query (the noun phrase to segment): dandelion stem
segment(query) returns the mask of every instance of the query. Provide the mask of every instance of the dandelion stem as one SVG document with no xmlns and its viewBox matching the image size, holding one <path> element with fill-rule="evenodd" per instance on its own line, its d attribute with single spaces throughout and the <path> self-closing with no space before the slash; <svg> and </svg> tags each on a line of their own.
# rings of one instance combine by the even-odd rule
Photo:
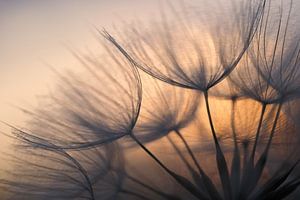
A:
<svg viewBox="0 0 300 200">
<path fill-rule="evenodd" d="M 248 150 L 249 145 L 249 141 L 245 141 L 242 143 L 243 155 L 243 167 L 244 173 L 246 168 L 247 165 L 249 153 L 249 148 Z"/>
<path fill-rule="evenodd" d="M 131 137 L 143 150 L 153 159 L 167 172 L 171 175 L 172 174 L 170 169 L 165 166 L 149 149 L 148 151 L 148 148 L 143 145 L 133 134 L 130 135 Z"/>
<path fill-rule="evenodd" d="M 250 162 L 253 163 L 255 155 L 257 145 L 259 137 L 262 124 L 266 108 L 267 104 L 263 103 L 262 106 L 260 118 L 258 124 L 257 130 L 255 138 L 255 140 L 252 151 L 250 158 Z"/>
<path fill-rule="evenodd" d="M 256 186 L 261 177 L 267 161 L 268 153 L 271 143 L 273 136 L 275 132 L 276 126 L 280 115 L 280 111 L 282 106 L 282 102 L 281 102 L 278 107 L 271 132 L 269 140 L 265 150 L 264 151 L 261 155 L 257 162 L 255 166 L 252 170 L 254 170 L 250 178 L 249 174 L 248 177 L 250 181 L 251 182 L 246 184 L 248 185 L 243 189 L 245 189 L 244 194 L 248 195 Z"/>
<path fill-rule="evenodd" d="M 235 149 L 238 150 L 238 145 L 236 132 L 235 121 L 235 113 L 236 101 L 237 101 L 235 97 L 234 99 L 232 99 L 231 115 L 231 125 L 232 131 L 234 142 Z"/>
<path fill-rule="evenodd" d="M 205 101 L 206 105 L 206 108 L 208 116 L 209 122 L 213 137 L 214 141 L 216 146 L 219 147 L 219 143 L 216 135 L 215 129 L 214 127 L 212 118 L 209 104 L 208 96 L 208 92 L 206 92 L 208 91 L 204 92 Z"/>
<path fill-rule="evenodd" d="M 191 165 L 183 155 L 179 148 L 175 145 L 174 141 L 168 136 L 167 135 L 168 140 L 172 146 L 175 150 L 178 155 L 182 161 L 186 166 L 189 170 L 191 173 L 193 169 Z"/>
<path fill-rule="evenodd" d="M 182 179 L 183 178 L 179 176 L 168 168 L 149 150 L 138 140 L 132 132 L 130 135 L 130 136 L 150 157 L 161 167 L 172 177 L 182 186 L 186 189 L 192 194 L 199 199 L 203 199 L 204 195 L 190 184 L 191 183 L 187 183 L 187 181 Z"/>
<path fill-rule="evenodd" d="M 136 178 L 132 176 L 127 173 L 126 172 L 126 177 L 132 181 L 138 184 L 151 191 L 167 199 L 171 199 L 173 197 L 170 195 L 165 193 L 158 190 L 147 184 Z"/>
<path fill-rule="evenodd" d="M 222 184 L 225 199 L 230 200 L 232 199 L 231 188 L 229 174 L 227 165 L 225 157 L 223 152 L 219 144 L 215 130 L 211 114 L 209 103 L 208 95 L 208 91 L 206 90 L 204 93 L 205 100 L 207 113 L 211 130 L 213 137 L 215 145 L 216 151 L 216 158 L 218 169 Z"/>
<path fill-rule="evenodd" d="M 269 149 L 272 142 L 272 140 L 274 136 L 277 124 L 280 114 L 283 103 L 281 103 L 283 102 L 279 103 L 276 114 L 273 125 L 271 131 L 270 135 L 267 145 L 265 152 L 266 150 L 266 154 L 268 154 Z"/>
<path fill-rule="evenodd" d="M 211 180 L 208 176 L 200 166 L 198 162 L 188 144 L 180 132 L 175 130 L 175 131 L 179 136 L 182 140 L 185 145 L 197 168 L 200 173 L 201 176 L 192 174 L 193 178 L 197 182 L 199 187 L 201 187 L 210 194 L 211 198 L 213 198 L 216 200 L 220 200 L 222 199 Z M 187 165 L 191 173 L 193 173 L 191 166 L 190 167 L 189 162 Z"/>
<path fill-rule="evenodd" d="M 231 172 L 231 183 L 232 189 L 233 199 L 237 199 L 238 198 L 238 194 L 240 182 L 240 153 L 237 141 L 236 131 L 235 122 L 235 112 L 236 102 L 236 98 L 234 98 L 232 99 L 231 118 L 231 123 L 232 131 L 234 142 L 234 149 L 232 161 Z"/>
<path fill-rule="evenodd" d="M 194 163 L 199 171 L 200 173 L 202 170 L 194 154 L 189 145 L 185 139 L 182 135 L 179 130 L 174 130 L 176 134 L 177 134 L 184 144 L 184 145 L 186 148 Z"/>
</svg>

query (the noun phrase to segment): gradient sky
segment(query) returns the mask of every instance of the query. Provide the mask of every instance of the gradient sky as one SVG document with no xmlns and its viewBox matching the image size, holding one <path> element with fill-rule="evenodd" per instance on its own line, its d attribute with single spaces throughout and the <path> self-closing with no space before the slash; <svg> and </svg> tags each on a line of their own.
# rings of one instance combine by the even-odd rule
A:
<svg viewBox="0 0 300 200">
<path fill-rule="evenodd" d="M 42 95 L 48 92 L 49 88 L 53 88 L 55 76 L 50 69 L 45 66 L 46 62 L 62 72 L 66 67 L 75 70 L 79 63 L 70 54 L 64 45 L 66 44 L 71 47 L 82 52 L 91 51 L 99 53 L 99 46 L 93 33 L 95 26 L 100 28 L 105 27 L 109 29 L 121 19 L 127 21 L 129 21 L 137 16 L 140 18 L 153 16 L 159 6 L 159 1 L 155 0 L 144 1 L 138 0 L 42 0 L 0 0 L 0 92 L 0 121 L 4 121 L 11 124 L 23 126 L 26 119 L 25 115 L 13 106 L 18 106 L 29 109 L 33 108 L 37 103 L 37 99 Z M 0 134 L 0 152 L 7 152 L 9 148 L 9 141 L 4 136 Z M 0 124 L 0 132 L 10 133 L 10 128 Z M 1 162 L 1 166 L 5 165 Z"/>
<path fill-rule="evenodd" d="M 22 124 L 25 118 L 23 114 L 17 109 L 13 105 L 29 108 L 35 105 L 38 96 L 47 93 L 48 89 L 53 87 L 55 77 L 45 65 L 44 62 L 49 64 L 60 70 L 67 68 L 74 70 L 79 65 L 66 49 L 64 44 L 81 51 L 99 51 L 96 40 L 92 33 L 94 31 L 93 27 L 105 27 L 110 29 L 113 24 L 117 25 L 120 20 L 129 21 L 137 17 L 140 19 L 146 17 L 151 17 L 158 12 L 161 5 L 160 0 L 0 0 L 0 92 L 0 120 L 17 125 Z M 9 131 L 9 130 L 0 125 L 0 131 Z M 187 2 L 197 2 L 197 0 L 190 0 Z M 0 145 L 0 150 L 3 149 L 4 145 Z M 295 7 L 300 7 L 297 1 Z"/>
<path fill-rule="evenodd" d="M 53 0 L 49 1 L 31 0 L 22 1 L 20 0 L 0 0 L 0 26 L 1 24 L 0 40 L 0 119 L 8 122 L 19 123 L 23 118 L 20 112 L 11 105 L 26 106 L 33 105 L 37 95 L 47 92 L 47 87 L 51 87 L 52 83 L 53 75 L 43 62 L 49 63 L 58 69 L 69 67 L 75 68 L 76 62 L 63 45 L 66 44 L 78 50 L 97 50 L 97 43 L 92 33 L 93 26 L 100 27 L 109 27 L 120 19 L 125 20 L 129 20 L 137 16 L 150 16 L 160 4 L 156 1 L 124 0 L 88 0 L 84 1 L 76 0 Z"/>
</svg>

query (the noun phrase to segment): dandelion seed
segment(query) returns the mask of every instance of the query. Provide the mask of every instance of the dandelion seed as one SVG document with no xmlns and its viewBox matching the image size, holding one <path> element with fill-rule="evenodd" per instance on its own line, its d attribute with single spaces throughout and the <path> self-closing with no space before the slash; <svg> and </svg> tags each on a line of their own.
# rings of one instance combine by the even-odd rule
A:
<svg viewBox="0 0 300 200">
<path fill-rule="evenodd" d="M 29 124 L 30 130 L 32 137 L 27 139 L 34 139 L 35 136 L 45 139 L 64 149 L 76 149 L 87 148 L 108 143 L 123 137 L 131 133 L 134 127 L 138 117 L 141 103 L 141 85 L 138 73 L 129 63 L 108 47 L 106 47 L 107 53 L 102 59 L 97 57 L 74 54 L 84 67 L 85 72 L 81 73 L 80 76 L 70 73 L 66 76 L 58 74 L 60 82 L 56 91 L 47 99 L 36 110 L 32 112 L 25 110 L 32 118 Z"/>
</svg>

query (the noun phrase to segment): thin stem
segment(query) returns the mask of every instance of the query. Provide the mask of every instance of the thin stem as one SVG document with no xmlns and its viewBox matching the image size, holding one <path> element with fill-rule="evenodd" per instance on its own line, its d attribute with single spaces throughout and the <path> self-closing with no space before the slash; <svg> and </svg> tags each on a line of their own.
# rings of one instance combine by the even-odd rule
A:
<svg viewBox="0 0 300 200">
<path fill-rule="evenodd" d="M 208 96 L 208 92 L 206 91 L 205 90 L 204 95 L 205 99 L 206 107 L 207 112 L 210 126 L 212 134 L 216 147 L 220 148 L 218 147 L 220 147 L 216 134 L 215 129 L 214 127 L 212 118 L 209 104 Z"/>
<path fill-rule="evenodd" d="M 212 196 L 217 196 L 217 190 L 212 190 L 214 189 L 214 185 L 199 165 L 199 169 L 200 175 L 194 170 L 190 164 L 182 154 L 181 152 L 171 139 L 168 137 L 169 140 L 173 147 L 179 155 L 179 156 L 184 163 L 187 167 L 198 187 L 202 188 L 206 191 L 212 194 L 214 195 Z M 221 199 L 220 197 L 219 199 Z"/>
<path fill-rule="evenodd" d="M 167 199 L 170 199 L 171 196 L 170 195 L 160 191 L 147 184 L 136 178 L 132 176 L 127 173 L 126 172 L 126 177 L 136 183 L 153 192 Z"/>
<path fill-rule="evenodd" d="M 238 199 L 245 199 L 244 195 L 247 185 L 249 179 L 249 175 L 250 177 L 252 173 L 253 164 L 249 162 L 249 159 L 248 159 L 250 151 L 249 147 L 249 143 L 251 142 L 245 140 L 242 144 L 243 154 L 243 162 L 242 175 L 240 183 L 239 190 Z"/>
<path fill-rule="evenodd" d="M 182 161 L 190 171 L 191 173 L 193 169 L 191 165 L 183 155 L 181 151 L 179 149 L 175 144 L 172 139 L 168 136 L 167 135 L 168 140 L 172 146 L 175 150 L 178 155 Z"/>
<path fill-rule="evenodd" d="M 237 141 L 236 131 L 235 122 L 235 116 L 236 98 L 232 99 L 231 118 L 231 123 L 232 131 L 234 142 L 234 149 L 232 161 L 231 170 L 231 183 L 232 189 L 233 199 L 237 199 L 238 198 L 238 194 L 240 183 L 240 153 Z"/>
<path fill-rule="evenodd" d="M 156 163 L 157 161 L 158 166 L 159 164 L 161 168 L 162 167 L 166 172 L 172 176 L 173 176 L 173 172 L 162 163 L 156 156 L 141 143 L 134 135 L 135 134 L 131 134 L 130 137 L 145 151 Z"/>
<path fill-rule="evenodd" d="M 277 124 L 279 118 L 283 103 L 281 102 L 278 107 L 274 121 L 273 126 L 271 130 L 271 132 L 267 145 L 265 152 L 266 150 L 266 153 L 268 153 L 270 146 L 272 142 L 272 140 L 274 136 Z"/>
<path fill-rule="evenodd" d="M 255 138 L 255 140 L 252 151 L 250 159 L 251 162 L 253 163 L 255 155 L 257 145 L 259 137 L 262 124 L 266 108 L 267 104 L 263 103 L 262 106 L 260 118 L 258 124 L 257 130 Z"/>
<path fill-rule="evenodd" d="M 193 152 L 185 139 L 182 135 L 179 130 L 174 130 L 176 134 L 177 134 L 184 144 L 184 145 L 186 148 L 194 163 L 199 171 L 200 173 L 202 170 Z"/>
<path fill-rule="evenodd" d="M 180 177 L 163 164 L 153 153 L 149 150 L 138 140 L 132 132 L 130 135 L 130 137 L 149 155 L 160 167 L 161 167 L 172 177 L 182 186 L 186 189 L 192 194 L 199 199 L 202 199 L 203 195 L 200 191 L 194 189 L 196 188 L 191 188 L 190 185 L 185 185 L 186 183 L 187 182 L 183 182 L 182 178 Z"/>
<path fill-rule="evenodd" d="M 208 95 L 208 91 L 206 90 L 204 93 L 205 100 L 207 113 L 211 130 L 211 132 L 213 136 L 214 141 L 216 150 L 216 157 L 217 165 L 221 181 L 224 194 L 226 200 L 230 200 L 232 199 L 232 195 L 231 188 L 230 179 L 229 175 L 228 168 L 224 154 L 219 144 L 215 130 L 211 114 L 209 103 Z"/>
<path fill-rule="evenodd" d="M 238 149 L 238 145 L 236 132 L 235 121 L 235 113 L 236 101 L 237 101 L 236 99 L 232 99 L 231 115 L 231 125 L 232 131 L 234 142 L 234 146 L 237 151 Z"/>
<path fill-rule="evenodd" d="M 245 188 L 244 194 L 248 194 L 252 192 L 252 191 L 256 186 L 261 177 L 267 161 L 268 153 L 271 143 L 273 136 L 275 132 L 276 126 L 279 118 L 280 112 L 282 105 L 282 103 L 280 103 L 276 114 L 271 132 L 269 140 L 265 150 L 264 151 L 258 160 L 255 166 L 252 170 L 255 170 L 251 173 L 251 172 L 248 174 L 253 174 L 251 176 L 247 175 L 250 177 L 250 183 L 247 183 L 247 185 Z"/>
<path fill-rule="evenodd" d="M 246 167 L 247 165 L 249 153 L 249 148 L 248 150 L 249 144 L 249 142 L 248 141 L 244 141 L 242 144 L 243 154 L 243 171 L 245 172 Z"/>
</svg>

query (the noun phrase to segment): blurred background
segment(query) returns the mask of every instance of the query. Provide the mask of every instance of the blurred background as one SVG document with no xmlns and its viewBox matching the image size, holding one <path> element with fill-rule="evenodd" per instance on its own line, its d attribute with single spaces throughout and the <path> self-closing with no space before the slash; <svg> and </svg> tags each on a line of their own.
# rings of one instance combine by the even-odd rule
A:
<svg viewBox="0 0 300 200">
<path fill-rule="evenodd" d="M 83 1 L 79 0 L 0 0 L 0 120 L 16 126 L 23 126 L 26 121 L 26 116 L 18 107 L 29 109 L 33 108 L 38 104 L 38 100 L 48 93 L 52 89 L 54 89 L 57 77 L 51 70 L 49 66 L 52 66 L 59 71 L 63 71 L 67 69 L 75 71 L 81 67 L 79 62 L 72 55 L 68 49 L 70 48 L 80 52 L 93 52 L 96 54 L 100 54 L 102 50 L 96 35 L 95 27 L 100 29 L 104 27 L 109 30 L 113 30 L 126 22 L 130 23 L 132 20 L 151 19 L 155 16 L 159 17 L 159 13 L 163 5 L 160 0 L 88 0 Z M 0 134 L 0 152 L 7 152 L 9 146 L 9 142 L 6 137 Z M 220 106 L 216 106 L 216 112 L 225 112 L 229 115 L 230 111 L 227 107 L 224 102 L 219 102 Z M 221 129 L 229 126 L 229 117 L 224 122 L 224 117 L 216 120 L 225 123 L 219 125 Z M 0 132 L 9 133 L 10 128 L 0 123 Z M 189 4 L 197 3 L 197 0 L 186 0 Z M 0 162 L 0 167 L 7 167 L 5 162 Z M 296 8 L 300 8 L 300 2 L 295 2 Z M 256 107 L 250 103 L 247 104 L 249 108 Z M 136 163 L 143 162 L 139 160 L 135 160 Z M 0 179 L 3 175 L 0 171 Z"/>
<path fill-rule="evenodd" d="M 95 27 L 101 28 L 104 27 L 109 28 L 115 23 L 121 20 L 129 20 L 137 16 L 140 18 L 144 17 L 148 17 L 156 11 L 159 5 L 158 1 L 118 0 L 108 1 L 100 0 L 76 1 L 78 0 L 49 1 L 27 0 L 29 1 L 9 0 L 0 0 L 0 23 L 1 27 L 0 40 L 0 114 L 0 119 L 9 123 L 18 124 L 22 121 L 22 114 L 13 106 L 35 106 L 36 98 L 44 93 L 51 87 L 54 76 L 45 63 L 49 64 L 59 70 L 66 68 L 76 69 L 78 63 L 66 48 L 68 46 L 80 51 L 99 51 L 99 44 L 93 32 Z"/>
</svg>

